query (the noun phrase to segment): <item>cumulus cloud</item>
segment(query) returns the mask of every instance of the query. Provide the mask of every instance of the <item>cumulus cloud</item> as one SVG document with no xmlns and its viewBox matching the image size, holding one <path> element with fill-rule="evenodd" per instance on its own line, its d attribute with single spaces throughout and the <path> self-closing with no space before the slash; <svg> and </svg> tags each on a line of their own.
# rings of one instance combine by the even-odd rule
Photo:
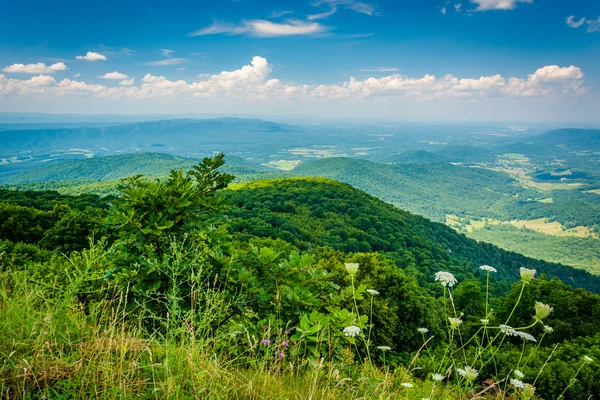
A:
<svg viewBox="0 0 600 400">
<path fill-rule="evenodd" d="M 459 78 L 453 75 L 437 77 L 429 74 L 419 77 L 412 77 L 399 74 L 393 74 L 377 78 L 357 79 L 353 77 L 342 83 L 314 85 L 285 83 L 271 76 L 272 67 L 264 57 L 255 56 L 250 63 L 238 69 L 211 75 L 199 75 L 197 81 L 191 82 L 180 80 L 173 81 L 163 76 L 146 74 L 136 87 L 132 79 L 123 79 L 118 87 L 110 87 L 67 79 L 58 82 L 50 76 L 40 75 L 27 80 L 9 79 L 0 74 L 0 95 L 73 96 L 88 96 L 114 99 L 199 98 L 276 99 L 280 100 L 295 99 L 316 99 L 330 101 L 364 99 L 381 97 L 392 98 L 407 98 L 423 101 L 444 98 L 468 98 L 475 99 L 509 97 L 532 97 L 537 96 L 552 97 L 582 95 L 586 90 L 583 84 L 583 72 L 576 66 L 563 67 L 555 65 L 544 66 L 523 78 L 517 77 L 504 77 L 498 74 L 489 76 Z"/>
<path fill-rule="evenodd" d="M 189 33 L 189 36 L 198 36 L 218 34 L 227 34 L 231 35 L 246 34 L 258 37 L 271 37 L 301 35 L 312 35 L 330 30 L 329 28 L 316 22 L 308 22 L 297 20 L 289 20 L 279 23 L 266 20 L 250 20 L 238 25 L 233 25 L 215 21 L 211 25 L 196 31 Z"/>
<path fill-rule="evenodd" d="M 600 15 L 596 20 L 588 19 L 583 17 L 575 22 L 575 16 L 573 15 L 567 18 L 566 22 L 570 27 L 574 28 L 578 28 L 584 25 L 587 25 L 587 32 L 589 33 L 596 32 L 600 32 Z"/>
<path fill-rule="evenodd" d="M 78 60 L 93 61 L 102 61 L 107 60 L 106 56 L 96 52 L 89 51 L 83 56 L 76 56 L 77 61 Z"/>
<path fill-rule="evenodd" d="M 13 64 L 4 68 L 3 71 L 5 72 L 16 73 L 39 74 L 49 73 L 53 73 L 57 71 L 63 71 L 68 69 L 65 63 L 61 62 L 56 63 L 51 65 L 47 65 L 40 62 L 35 64 Z"/>
<path fill-rule="evenodd" d="M 112 71 L 114 72 L 107 73 L 101 76 L 98 77 L 104 79 L 117 80 L 123 80 L 128 78 L 128 75 L 120 73 L 116 71 Z"/>
<path fill-rule="evenodd" d="M 446 7 L 442 7 L 440 11 L 443 15 L 446 15 L 447 13 Z"/>
<path fill-rule="evenodd" d="M 472 3 L 477 5 L 475 11 L 502 10 L 511 10 L 517 7 L 517 3 L 533 3 L 533 0 L 471 0 L 471 4 Z"/>
</svg>

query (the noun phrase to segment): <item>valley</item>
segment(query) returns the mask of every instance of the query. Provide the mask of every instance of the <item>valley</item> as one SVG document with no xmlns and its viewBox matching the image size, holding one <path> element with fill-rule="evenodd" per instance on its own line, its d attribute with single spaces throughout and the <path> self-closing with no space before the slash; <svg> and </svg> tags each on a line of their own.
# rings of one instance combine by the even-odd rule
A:
<svg viewBox="0 0 600 400">
<path fill-rule="evenodd" d="M 173 120 L 108 124 L 103 126 L 31 129 L 25 124 L 0 128 L 0 134 L 5 144 L 0 151 L 0 183 L 9 187 L 55 189 L 65 193 L 112 193 L 119 179 L 138 173 L 153 176 L 165 175 L 170 168 L 188 168 L 201 157 L 223 151 L 228 155 L 227 169 L 233 173 L 239 182 L 267 178 L 293 176 L 325 177 L 348 183 L 398 207 L 445 224 L 473 238 L 533 257 L 575 266 L 600 274 L 600 158 L 599 131 L 578 129 L 546 131 L 542 128 L 403 125 L 399 124 L 347 125 L 296 125 L 252 119 L 222 118 L 211 120 Z"/>
</svg>

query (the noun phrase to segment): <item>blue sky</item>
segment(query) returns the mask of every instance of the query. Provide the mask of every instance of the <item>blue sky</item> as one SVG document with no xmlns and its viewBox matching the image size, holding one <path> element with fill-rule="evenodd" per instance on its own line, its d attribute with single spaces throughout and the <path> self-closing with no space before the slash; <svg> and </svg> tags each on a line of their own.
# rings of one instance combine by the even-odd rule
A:
<svg viewBox="0 0 600 400">
<path fill-rule="evenodd" d="M 587 0 L 419 0 L 407 1 L 309 0 L 281 1 L 259 0 L 225 0 L 217 1 L 114 1 L 8 2 L 0 15 L 0 111 L 105 113 L 157 113 L 202 112 L 244 114 L 289 114 L 340 117 L 346 116 L 460 120 L 598 120 L 600 85 L 600 2 Z"/>
</svg>

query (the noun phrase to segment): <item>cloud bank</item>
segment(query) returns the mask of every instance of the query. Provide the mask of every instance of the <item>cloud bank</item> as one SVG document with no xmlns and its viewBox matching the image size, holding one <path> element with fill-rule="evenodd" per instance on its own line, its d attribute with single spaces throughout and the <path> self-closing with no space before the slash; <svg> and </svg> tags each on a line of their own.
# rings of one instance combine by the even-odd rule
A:
<svg viewBox="0 0 600 400">
<path fill-rule="evenodd" d="M 61 62 L 50 65 L 48 65 L 40 62 L 35 64 L 13 64 L 4 68 L 3 72 L 14 73 L 40 74 L 47 73 L 53 73 L 57 71 L 63 71 L 68 69 L 65 63 Z"/>
<path fill-rule="evenodd" d="M 338 84 L 311 85 L 298 83 L 287 83 L 271 77 L 272 67 L 264 57 L 255 56 L 249 64 L 235 70 L 201 77 L 199 81 L 191 82 L 180 80 L 172 81 L 165 77 L 147 73 L 136 87 L 133 80 L 115 71 L 101 76 L 107 79 L 121 79 L 120 86 L 108 86 L 69 79 L 57 80 L 52 76 L 41 74 L 25 80 L 9 78 L 0 73 L 0 96 L 38 96 L 44 98 L 52 98 L 70 96 L 83 96 L 112 99 L 132 99 L 206 98 L 211 99 L 225 98 L 253 100 L 267 99 L 288 100 L 309 100 L 332 101 L 377 98 L 406 98 L 421 101 L 449 98 L 463 98 L 476 99 L 514 97 L 555 97 L 584 95 L 586 91 L 583 80 L 584 75 L 580 68 L 572 65 L 567 67 L 552 65 L 542 67 L 525 77 L 505 77 L 497 75 L 468 78 L 460 78 L 450 74 L 439 77 L 428 74 L 421 77 L 414 77 L 398 74 L 362 79 L 351 78 Z"/>
</svg>

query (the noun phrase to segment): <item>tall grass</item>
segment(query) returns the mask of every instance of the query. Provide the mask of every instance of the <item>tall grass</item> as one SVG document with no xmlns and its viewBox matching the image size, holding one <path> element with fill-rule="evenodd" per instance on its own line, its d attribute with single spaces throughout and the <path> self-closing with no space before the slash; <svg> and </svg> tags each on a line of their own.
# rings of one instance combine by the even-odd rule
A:
<svg viewBox="0 0 600 400">
<path fill-rule="evenodd" d="M 455 312 L 452 295 L 453 278 L 445 274 L 444 283 L 448 336 L 446 345 L 436 350 L 428 347 L 431 339 L 422 328 L 423 344 L 406 367 L 391 368 L 384 362 L 377 366 L 370 353 L 377 348 L 371 341 L 373 315 L 361 316 L 354 297 L 356 323 L 362 332 L 357 337 L 366 349 L 360 350 L 351 340 L 338 359 L 331 362 L 308 356 L 298 348 L 288 350 L 286 339 L 288 332 L 265 326 L 262 335 L 253 334 L 242 325 L 232 324 L 223 329 L 215 329 L 215 322 L 225 319 L 233 305 L 204 273 L 202 260 L 197 259 L 184 248 L 173 245 L 168 257 L 154 266 L 171 280 L 168 292 L 159 300 L 167 309 L 166 315 L 151 314 L 142 299 L 132 308 L 129 299 L 134 288 L 114 289 L 96 271 L 101 270 L 108 251 L 104 246 L 92 245 L 90 249 L 70 258 L 71 269 L 66 285 L 59 286 L 33 283 L 26 272 L 0 271 L 0 398 L 13 399 L 209 399 L 424 399 L 448 399 L 477 398 L 518 399 L 535 398 L 533 382 L 526 386 L 519 372 L 539 348 L 542 339 L 530 346 L 524 339 L 521 357 L 507 376 L 482 377 L 479 372 L 496 363 L 496 357 L 507 337 L 520 335 L 544 319 L 543 310 L 539 311 L 531 326 L 508 328 L 511 316 L 499 327 L 490 326 L 489 304 L 481 328 L 470 338 L 463 337 L 461 315 Z M 189 282 L 178 282 L 180 268 L 194 268 Z M 192 299 L 190 308 L 182 308 L 182 299 Z M 417 379 L 423 368 L 432 373 Z M 588 364 L 585 359 L 577 373 Z M 372 301 L 377 292 L 373 291 L 368 301 Z"/>
</svg>

